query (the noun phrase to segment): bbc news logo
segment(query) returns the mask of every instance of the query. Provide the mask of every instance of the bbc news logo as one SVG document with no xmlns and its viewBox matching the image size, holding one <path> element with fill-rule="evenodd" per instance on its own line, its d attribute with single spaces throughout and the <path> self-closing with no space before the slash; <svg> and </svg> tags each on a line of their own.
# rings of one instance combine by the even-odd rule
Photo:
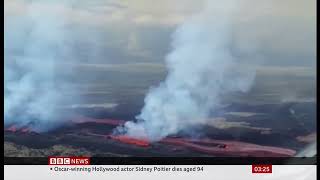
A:
<svg viewBox="0 0 320 180">
<path fill-rule="evenodd" d="M 49 157 L 48 160 L 48 165 L 90 165 L 90 158 L 86 157 Z"/>
</svg>

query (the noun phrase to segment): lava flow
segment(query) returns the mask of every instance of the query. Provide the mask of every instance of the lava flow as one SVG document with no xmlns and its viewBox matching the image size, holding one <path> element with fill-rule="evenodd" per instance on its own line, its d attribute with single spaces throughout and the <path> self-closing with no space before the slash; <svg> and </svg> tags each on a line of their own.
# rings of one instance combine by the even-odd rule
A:
<svg viewBox="0 0 320 180">
<path fill-rule="evenodd" d="M 257 144 L 248 143 L 237 141 L 206 139 L 197 139 L 179 138 L 168 137 L 157 142 L 163 144 L 168 144 L 183 147 L 199 152 L 207 154 L 215 155 L 230 156 L 242 156 L 265 157 L 290 157 L 295 155 L 296 151 L 289 149 L 277 147 L 257 145 Z M 110 139 L 112 139 L 121 143 L 133 145 L 145 148 L 150 147 L 152 143 L 146 139 L 142 139 L 131 137 L 124 135 L 105 135 L 90 133 L 86 134 L 93 136 L 98 136 Z M 122 124 L 126 121 L 107 119 L 96 119 L 81 117 L 72 122 L 78 123 L 82 123 L 91 122 L 101 124 L 117 126 Z"/>
<path fill-rule="evenodd" d="M 248 143 L 237 141 L 218 140 L 210 139 L 201 139 L 193 140 L 195 139 L 175 138 L 166 138 L 160 141 L 162 143 L 177 145 L 187 147 L 196 151 L 214 155 L 240 156 L 266 157 L 290 157 L 295 155 L 296 151 L 289 149 L 276 147 L 256 145 L 257 144 Z"/>
<path fill-rule="evenodd" d="M 238 141 L 230 140 L 217 140 L 208 138 L 204 139 L 195 139 L 179 137 L 168 137 L 161 140 L 157 142 L 151 142 L 147 139 L 141 138 L 136 138 L 124 135 L 120 135 L 108 134 L 111 132 L 104 134 L 96 130 L 85 127 L 85 129 L 80 129 L 84 126 L 79 127 L 73 126 L 77 132 L 83 132 L 81 133 L 93 137 L 98 137 L 103 138 L 114 141 L 120 143 L 143 148 L 153 148 L 153 144 L 161 145 L 162 146 L 169 145 L 179 147 L 183 149 L 188 149 L 192 151 L 215 156 L 222 156 L 226 157 L 230 156 L 255 157 L 290 157 L 295 155 L 297 151 L 290 149 L 282 148 L 278 147 L 266 146 Z M 106 119 L 99 119 L 89 118 L 81 116 L 75 116 L 69 121 L 76 125 L 78 124 L 93 123 L 99 126 L 105 126 L 116 127 L 125 123 L 126 122 L 122 120 Z M 30 128 L 26 127 L 20 127 L 12 125 L 4 129 L 6 131 L 16 133 L 30 133 L 34 132 Z"/>
<path fill-rule="evenodd" d="M 138 146 L 144 147 L 148 147 L 150 146 L 150 142 L 148 140 L 142 139 L 133 138 L 128 136 L 122 135 L 115 136 L 113 135 L 109 135 L 106 137 L 108 137 L 115 140 L 119 141 L 123 143 L 132 144 Z"/>
<path fill-rule="evenodd" d="M 157 143 L 165 144 L 169 144 L 182 147 L 188 148 L 195 151 L 204 153 L 219 156 L 217 155 L 228 156 L 242 156 L 246 157 L 250 156 L 255 157 L 290 157 L 295 155 L 296 151 L 289 149 L 267 146 L 263 146 L 249 143 L 234 141 L 215 140 L 211 139 L 197 140 L 182 138 L 165 138 Z M 88 135 L 98 136 L 103 137 L 117 141 L 121 142 L 121 143 L 133 145 L 145 148 L 150 147 L 152 143 L 145 139 L 140 139 L 131 137 L 124 135 L 103 135 L 91 133 L 88 133 Z"/>
<path fill-rule="evenodd" d="M 20 133 L 18 132 L 23 133 L 33 133 L 35 132 L 30 129 L 31 128 L 25 127 L 18 127 L 14 125 L 12 125 L 6 128 L 4 128 L 4 130 L 9 132 L 16 133 Z"/>
</svg>

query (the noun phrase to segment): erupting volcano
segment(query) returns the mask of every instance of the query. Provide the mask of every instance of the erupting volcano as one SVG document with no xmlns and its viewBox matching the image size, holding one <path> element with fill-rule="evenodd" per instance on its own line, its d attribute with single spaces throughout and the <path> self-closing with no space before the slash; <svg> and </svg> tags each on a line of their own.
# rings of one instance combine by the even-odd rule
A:
<svg viewBox="0 0 320 180">
<path fill-rule="evenodd" d="M 98 119 L 81 116 L 76 116 L 69 122 L 73 122 L 63 132 L 72 132 L 82 133 L 79 135 L 84 135 L 88 137 L 97 138 L 106 141 L 122 144 L 134 148 L 134 147 L 141 148 L 148 150 L 152 150 L 156 147 L 163 147 L 167 146 L 171 148 L 173 152 L 177 149 L 183 149 L 196 152 L 197 153 L 205 154 L 215 156 L 233 156 L 256 157 L 290 157 L 295 155 L 296 151 L 291 149 L 260 145 L 238 141 L 230 140 L 218 140 L 210 138 L 198 138 L 176 137 L 167 137 L 155 142 L 149 141 L 148 139 L 131 137 L 126 135 L 120 135 L 112 134 L 112 130 L 119 125 L 124 124 L 125 121 L 113 119 Z M 15 126 L 11 126 L 5 130 L 12 133 L 24 132 L 22 133 L 32 133 L 28 128 L 16 128 Z M 96 131 L 97 127 L 109 128 L 109 133 L 104 131 Z"/>
<path fill-rule="evenodd" d="M 291 157 L 316 137 L 315 133 L 316 119 L 313 66 L 300 68 L 301 63 L 294 59 L 294 65 L 286 61 L 294 57 L 308 59 L 311 55 L 302 56 L 303 52 L 292 55 L 292 42 L 306 42 L 302 39 L 294 39 L 297 33 L 283 33 L 284 27 L 299 27 L 275 21 L 274 26 L 280 25 L 278 35 L 272 36 L 258 22 L 273 22 L 257 19 L 256 13 L 271 9 L 273 2 L 266 2 L 261 9 L 242 7 L 245 3 L 238 0 L 205 0 L 202 7 L 185 9 L 180 12 L 170 12 L 181 8 L 170 8 L 168 16 L 159 18 L 162 11 L 152 13 L 153 9 L 140 11 L 147 14 L 136 14 L 132 17 L 131 3 L 112 5 L 110 13 L 120 7 L 120 16 L 112 16 L 100 27 L 99 20 L 106 19 L 100 11 L 105 6 L 99 3 L 99 9 L 77 2 L 55 2 L 37 1 L 16 9 L 22 12 L 9 13 L 6 25 L 5 51 L 4 106 L 5 141 L 12 142 L 33 149 L 48 149 L 56 145 L 68 145 L 86 149 L 90 154 L 113 156 L 198 156 Z M 280 40 L 289 40 L 290 44 L 281 43 L 265 40 L 271 37 L 282 37 L 283 34 L 293 34 Z M 295 18 L 282 10 L 275 14 Z M 301 83 L 309 89 L 301 89 L 296 85 Z M 166 37 L 170 29 L 171 38 L 155 39 L 161 37 Z M 286 56 L 285 47 L 289 47 L 290 55 Z M 97 21 L 86 21 L 96 16 Z M 296 91 L 287 93 L 288 88 Z M 254 32 L 261 27 L 262 32 Z M 267 14 L 268 18 L 277 16 Z M 313 39 L 309 32 L 307 38 Z M 172 6 L 161 5 L 161 7 L 176 7 Z M 173 21 L 171 15 L 177 16 Z M 89 15 L 94 12 L 100 15 Z M 286 60 L 277 64 L 280 59 Z"/>
</svg>

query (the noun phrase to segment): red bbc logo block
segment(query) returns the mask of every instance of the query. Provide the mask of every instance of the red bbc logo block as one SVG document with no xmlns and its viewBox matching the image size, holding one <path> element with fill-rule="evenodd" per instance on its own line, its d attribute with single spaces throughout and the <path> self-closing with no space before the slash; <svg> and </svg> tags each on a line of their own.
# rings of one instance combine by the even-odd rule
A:
<svg viewBox="0 0 320 180">
<path fill-rule="evenodd" d="M 90 159 L 87 157 L 48 157 L 48 165 L 90 165 Z"/>
<path fill-rule="evenodd" d="M 252 173 L 272 173 L 272 165 L 252 165 Z"/>
</svg>

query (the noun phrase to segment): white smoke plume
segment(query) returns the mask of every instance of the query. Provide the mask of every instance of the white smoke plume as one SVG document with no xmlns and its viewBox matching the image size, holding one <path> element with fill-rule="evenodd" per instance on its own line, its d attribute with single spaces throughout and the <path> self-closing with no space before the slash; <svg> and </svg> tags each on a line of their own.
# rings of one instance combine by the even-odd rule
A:
<svg viewBox="0 0 320 180">
<path fill-rule="evenodd" d="M 145 99 L 145 104 L 140 114 L 136 117 L 137 121 L 128 122 L 123 126 L 116 129 L 116 133 L 122 133 L 133 137 L 146 138 L 155 141 L 165 137 L 187 129 L 195 125 L 206 123 L 211 111 L 216 109 L 219 105 L 221 95 L 240 91 L 244 92 L 249 89 L 254 79 L 255 73 L 252 69 L 244 71 L 238 65 L 242 63 L 232 52 L 232 26 L 234 13 L 238 7 L 239 0 L 227 0 L 225 1 L 211 0 L 207 2 L 204 10 L 200 13 L 193 16 L 180 26 L 177 29 L 173 35 L 172 50 L 166 57 L 166 65 L 168 69 L 168 74 L 165 80 L 157 87 L 151 88 Z"/>
<path fill-rule="evenodd" d="M 59 124 L 59 113 L 55 107 L 62 99 L 61 92 L 63 92 L 62 86 L 57 83 L 58 72 L 55 65 L 57 61 L 61 61 L 64 54 L 64 39 L 66 32 L 64 32 L 65 23 L 63 13 L 59 13 L 59 6 L 52 4 L 50 9 L 45 6 L 40 2 L 26 4 L 26 12 L 24 17 L 18 17 L 12 16 L 5 18 L 5 40 L 4 77 L 4 121 L 5 125 L 27 126 L 36 131 L 45 131 Z"/>
</svg>

